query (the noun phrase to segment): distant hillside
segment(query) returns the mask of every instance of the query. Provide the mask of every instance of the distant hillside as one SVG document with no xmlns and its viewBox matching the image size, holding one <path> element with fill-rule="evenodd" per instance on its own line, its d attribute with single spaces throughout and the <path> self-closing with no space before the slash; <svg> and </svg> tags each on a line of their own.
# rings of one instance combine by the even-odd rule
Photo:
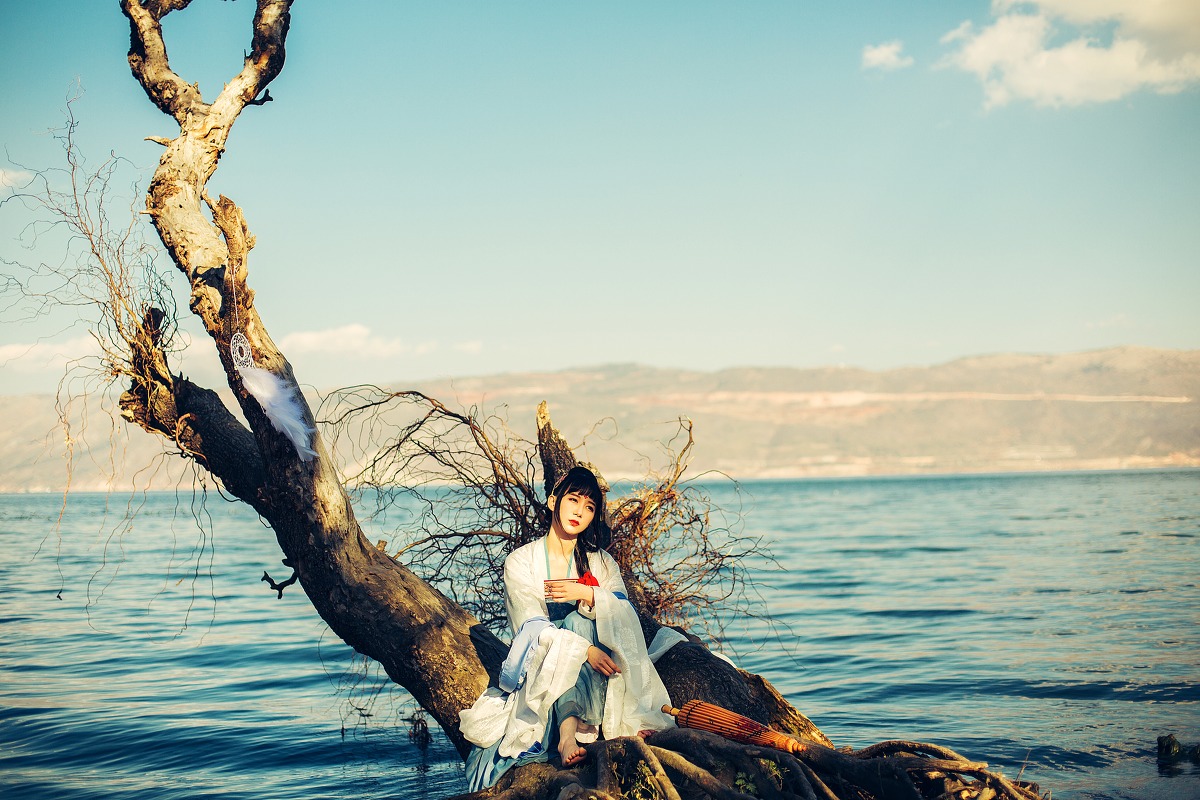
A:
<svg viewBox="0 0 1200 800">
<path fill-rule="evenodd" d="M 581 453 L 613 479 L 636 476 L 665 463 L 663 443 L 677 431 L 679 416 L 692 419 L 696 441 L 691 475 L 715 469 L 737 478 L 825 476 L 994 471 L 1108 469 L 1200 465 L 1200 352 L 1127 347 L 1066 355 L 996 355 L 967 358 L 931 367 L 890 370 L 745 368 L 700 373 L 620 364 L 544 373 L 516 373 L 411 384 L 397 381 L 393 388 L 417 388 L 447 403 L 501 416 L 514 432 L 532 438 L 537 403 L 548 400 L 554 421 L 572 444 L 586 443 Z M 0 492 L 48 490 L 63 485 L 64 436 L 56 430 L 52 398 L 41 396 L 0 397 L 8 427 L 0 436 Z M 108 446 L 111 423 L 103 410 L 93 408 L 88 425 L 88 452 L 78 441 L 73 486 L 100 490 L 122 452 L 125 466 L 118 485 L 144 485 L 147 479 L 133 474 L 162 451 L 157 440 L 136 430 L 126 439 L 123 422 L 116 425 L 116 448 Z M 178 473 L 185 465 L 179 458 L 158 459 L 159 468 Z M 164 489 L 169 483 L 160 477 L 153 484 Z"/>
</svg>

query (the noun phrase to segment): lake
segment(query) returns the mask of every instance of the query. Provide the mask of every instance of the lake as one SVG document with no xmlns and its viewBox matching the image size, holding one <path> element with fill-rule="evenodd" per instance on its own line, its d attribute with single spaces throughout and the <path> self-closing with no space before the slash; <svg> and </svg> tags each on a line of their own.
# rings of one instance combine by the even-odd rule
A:
<svg viewBox="0 0 1200 800">
<path fill-rule="evenodd" d="M 1155 737 L 1170 732 L 1189 745 L 1200 738 L 1200 470 L 752 482 L 704 486 L 718 504 L 740 512 L 743 531 L 768 540 L 777 563 L 754 562 L 757 607 L 772 614 L 772 624 L 741 617 L 726 621 L 724 649 L 740 666 L 765 676 L 837 744 L 858 747 L 895 737 L 946 745 L 1007 775 L 1036 781 L 1057 800 L 1092 798 L 1151 800 L 1200 797 L 1200 766 L 1158 767 Z M 441 735 L 424 751 L 408 739 L 411 700 L 326 630 L 296 586 L 277 599 L 260 577 L 287 577 L 271 532 L 244 506 L 188 493 L 71 496 L 1 495 L 0 504 L 0 795 L 9 800 L 107 798 L 437 798 L 465 790 L 458 756 Z"/>
</svg>

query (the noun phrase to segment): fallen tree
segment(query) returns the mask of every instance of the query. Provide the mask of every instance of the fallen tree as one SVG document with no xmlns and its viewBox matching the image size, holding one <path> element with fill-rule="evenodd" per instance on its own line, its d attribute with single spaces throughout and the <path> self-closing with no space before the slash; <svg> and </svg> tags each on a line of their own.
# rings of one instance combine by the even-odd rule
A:
<svg viewBox="0 0 1200 800">
<path fill-rule="evenodd" d="M 503 555 L 546 530 L 545 488 L 577 460 L 542 406 L 538 411 L 536 444 L 498 434 L 477 417 L 415 392 L 392 393 L 367 387 L 341 393 L 328 402 L 319 426 L 285 358 L 266 330 L 248 280 L 249 255 L 255 243 L 241 209 L 226 196 L 210 197 L 207 186 L 239 114 L 271 99 L 267 87 L 283 67 L 292 0 L 257 0 L 250 49 L 240 70 L 211 101 L 171 69 L 161 19 L 187 8 L 192 0 L 120 0 L 131 31 L 129 65 L 150 100 L 180 126 L 176 137 L 153 139 L 165 148 L 148 188 L 145 209 L 171 262 L 187 282 L 187 305 L 212 341 L 241 414 L 235 415 L 211 389 L 172 371 L 174 316 L 166 284 L 145 285 L 100 217 L 78 205 L 92 183 L 72 165 L 73 192 L 28 195 L 61 216 L 91 255 L 67 269 L 61 292 L 82 291 L 99 314 L 95 331 L 104 348 L 101 374 L 126 386 L 119 402 L 121 417 L 163 440 L 233 497 L 251 506 L 273 530 L 291 575 L 283 580 L 263 576 L 277 592 L 297 583 L 332 631 L 357 651 L 378 662 L 440 726 L 462 755 L 470 748 L 458 728 L 458 717 L 497 676 L 508 647 L 494 632 L 497 593 L 443 592 L 421 576 L 451 570 L 497 578 Z M 657 666 L 674 704 L 696 699 L 731 708 L 800 742 L 791 752 L 741 744 L 697 730 L 669 730 L 650 737 L 597 742 L 580 768 L 538 763 L 511 771 L 482 796 L 541 798 L 581 797 L 858 798 L 1034 798 L 1038 789 L 1002 777 L 942 747 L 914 742 L 886 742 L 855 752 L 840 750 L 763 678 L 735 668 L 693 635 L 663 656 Z M 708 514 L 682 484 L 692 433 L 685 424 L 686 440 L 663 477 L 609 503 L 616 557 L 649 640 L 662 624 L 686 622 L 694 612 L 714 609 L 739 586 L 738 557 L 752 551 L 756 543 L 732 541 L 745 549 L 713 547 Z M 384 505 L 396 487 L 444 481 L 460 488 L 475 516 L 462 528 L 437 515 L 395 554 L 367 539 L 347 488 L 372 488 Z M 328 441 L 343 436 L 366 444 L 357 472 L 343 477 Z M 397 405 L 408 408 L 407 421 L 382 435 L 380 426 Z M 669 554 L 666 535 L 685 549 Z"/>
</svg>

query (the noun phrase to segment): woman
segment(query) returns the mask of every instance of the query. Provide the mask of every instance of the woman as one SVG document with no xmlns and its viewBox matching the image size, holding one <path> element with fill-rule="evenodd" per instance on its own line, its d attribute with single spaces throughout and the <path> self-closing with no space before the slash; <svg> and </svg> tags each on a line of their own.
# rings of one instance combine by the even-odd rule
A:
<svg viewBox="0 0 1200 800">
<path fill-rule="evenodd" d="M 494 784 L 507 769 L 527 762 L 547 760 L 555 749 L 564 767 L 577 764 L 587 755 L 581 744 L 595 740 L 601 732 L 606 738 L 642 734 L 672 726 L 675 720 L 660 710 L 670 699 L 648 656 L 636 612 L 629 603 L 618 565 L 605 550 L 611 536 L 604 518 L 604 495 L 594 474 L 579 465 L 566 472 L 548 498 L 552 524 L 546 536 L 514 551 L 505 559 L 504 576 L 506 606 L 514 638 L 497 688 L 489 688 L 473 707 L 460 714 L 462 733 L 476 745 L 467 759 L 467 774 L 471 792 Z"/>
</svg>

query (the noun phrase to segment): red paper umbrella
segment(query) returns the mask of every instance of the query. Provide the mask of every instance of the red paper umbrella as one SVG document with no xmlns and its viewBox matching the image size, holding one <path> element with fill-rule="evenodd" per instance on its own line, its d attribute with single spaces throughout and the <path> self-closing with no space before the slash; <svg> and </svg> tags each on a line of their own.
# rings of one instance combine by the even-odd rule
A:
<svg viewBox="0 0 1200 800">
<path fill-rule="evenodd" d="M 758 722 L 715 705 L 693 699 L 679 709 L 664 704 L 662 711 L 676 717 L 678 726 L 713 732 L 732 740 L 744 743 L 770 747 L 792 753 L 799 752 L 805 748 L 804 743 L 765 726 Z"/>
</svg>

